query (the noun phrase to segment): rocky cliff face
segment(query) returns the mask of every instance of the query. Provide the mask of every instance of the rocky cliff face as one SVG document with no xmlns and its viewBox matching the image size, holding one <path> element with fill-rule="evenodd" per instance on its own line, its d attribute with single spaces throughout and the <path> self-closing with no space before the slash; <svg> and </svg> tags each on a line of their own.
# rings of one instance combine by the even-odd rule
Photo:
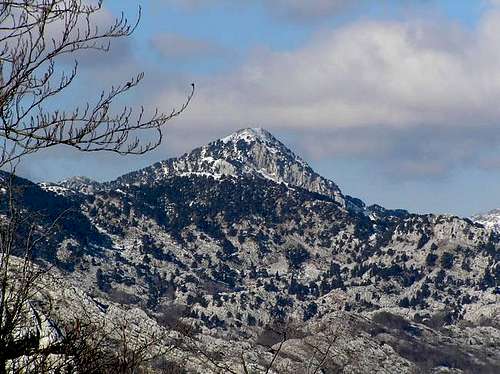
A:
<svg viewBox="0 0 500 374">
<path fill-rule="evenodd" d="M 387 210 L 379 206 L 366 207 L 359 199 L 344 196 L 335 184 L 320 176 L 265 130 L 245 129 L 175 159 L 165 161 L 106 183 L 60 184 L 68 193 L 61 194 L 45 185 L 43 191 L 76 206 L 92 228 L 75 235 L 61 234 L 49 247 L 50 257 L 67 272 L 67 281 L 101 303 L 142 310 L 158 329 L 169 329 L 178 320 L 197 327 L 197 341 L 209 350 L 217 351 L 221 361 L 242 372 L 240 356 L 243 351 L 257 368 L 272 360 L 272 350 L 286 337 L 278 364 L 294 372 L 307 372 L 303 365 L 310 359 L 324 366 L 324 372 L 343 370 L 347 372 L 436 372 L 445 368 L 477 373 L 487 373 L 500 371 L 500 306 L 498 302 L 500 271 L 499 240 L 494 231 L 466 219 L 451 216 L 417 215 L 401 210 Z M 332 353 L 322 364 L 311 346 Z M 276 333 L 277 326 L 293 326 L 293 334 Z M 201 367 L 193 364 L 196 371 L 205 372 Z"/>
<path fill-rule="evenodd" d="M 157 183 L 173 176 L 191 176 L 195 175 L 219 178 L 223 176 L 250 176 L 267 179 L 277 183 L 283 183 L 293 187 L 298 187 L 335 198 L 339 202 L 344 204 L 344 199 L 338 187 L 332 182 L 315 173 L 309 165 L 287 148 L 271 134 L 262 128 L 247 128 L 239 131 L 195 150 L 178 158 L 168 160 L 137 172 L 126 175 L 118 179 L 118 183 L 145 184 Z"/>
<path fill-rule="evenodd" d="M 474 216 L 471 218 L 473 221 L 478 223 L 482 225 L 486 228 L 494 231 L 498 233 L 500 233 L 500 209 L 494 209 L 486 213 L 478 214 Z"/>
</svg>

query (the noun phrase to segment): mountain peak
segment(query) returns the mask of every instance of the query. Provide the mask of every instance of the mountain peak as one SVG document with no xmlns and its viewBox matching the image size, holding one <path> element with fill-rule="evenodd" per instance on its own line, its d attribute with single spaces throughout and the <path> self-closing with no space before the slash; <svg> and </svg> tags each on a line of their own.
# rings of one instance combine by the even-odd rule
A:
<svg viewBox="0 0 500 374">
<path fill-rule="evenodd" d="M 266 130 L 262 128 L 247 128 L 241 129 L 235 132 L 230 135 L 220 139 L 224 143 L 233 142 L 237 142 L 241 140 L 245 141 L 250 142 L 258 140 L 262 141 L 275 142 L 277 141 L 271 133 Z"/>
<path fill-rule="evenodd" d="M 500 233 L 500 209 L 496 208 L 485 213 L 481 213 L 473 216 L 471 218 L 473 221 L 482 225 L 486 228 L 494 231 Z"/>
<path fill-rule="evenodd" d="M 84 183 L 88 184 L 96 182 L 95 181 L 88 177 L 84 176 L 74 176 L 63 180 L 59 182 L 59 184 L 78 183 Z"/>
<path fill-rule="evenodd" d="M 242 177 L 251 176 L 266 179 L 278 183 L 284 183 L 291 187 L 299 187 L 314 192 L 331 197 L 345 206 L 344 198 L 339 189 L 333 182 L 317 174 L 306 162 L 296 155 L 268 131 L 261 128 L 245 128 L 196 149 L 180 157 L 164 161 L 153 166 L 125 176 L 118 180 L 122 182 L 136 184 L 155 182 L 174 176 L 185 176 L 202 175 L 217 178 L 224 176 Z"/>
<path fill-rule="evenodd" d="M 61 181 L 56 184 L 61 187 L 69 190 L 76 191 L 87 194 L 92 192 L 97 189 L 100 183 L 92 179 L 85 176 L 75 176 Z"/>
<path fill-rule="evenodd" d="M 284 162 L 301 164 L 305 168 L 312 170 L 306 162 L 296 155 L 288 148 L 268 131 L 262 128 L 243 128 L 225 137 L 210 143 L 207 145 L 195 150 L 190 153 L 196 153 L 199 149 L 203 155 L 212 150 L 218 149 L 224 153 L 228 162 L 240 160 L 245 164 L 252 163 L 257 156 L 256 151 L 260 153 L 265 153 L 272 157 L 277 158 Z"/>
</svg>

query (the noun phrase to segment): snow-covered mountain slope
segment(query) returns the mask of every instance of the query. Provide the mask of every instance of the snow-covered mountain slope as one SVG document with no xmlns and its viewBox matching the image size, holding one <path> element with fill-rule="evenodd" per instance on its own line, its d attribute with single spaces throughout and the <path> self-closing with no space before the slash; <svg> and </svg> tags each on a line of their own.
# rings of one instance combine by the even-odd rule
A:
<svg viewBox="0 0 500 374">
<path fill-rule="evenodd" d="M 81 176 L 77 176 L 58 182 L 57 184 L 63 187 L 74 191 L 78 191 L 82 193 L 89 194 L 93 193 L 93 192 L 101 187 L 101 183 L 98 182 L 87 177 Z"/>
<path fill-rule="evenodd" d="M 332 352 L 330 372 L 354 363 L 349 372 L 439 372 L 442 365 L 464 372 L 487 373 L 500 371 L 500 302 L 500 240 L 491 230 L 469 220 L 451 216 L 412 214 L 403 210 L 389 210 L 376 205 L 367 208 L 361 200 L 343 195 L 335 184 L 320 176 L 264 129 L 245 129 L 179 157 L 162 162 L 103 184 L 80 180 L 58 184 L 73 193 L 67 194 L 31 186 L 28 195 L 38 193 L 37 202 L 53 196 L 52 216 L 65 206 L 78 207 L 89 229 L 81 230 L 80 225 L 66 226 L 52 242 L 43 244 L 47 259 L 66 271 L 68 279 L 77 283 L 83 291 L 113 303 L 141 309 L 156 321 L 181 321 L 199 328 L 198 340 L 220 352 L 231 352 L 228 362 L 246 352 L 265 357 L 266 345 L 278 345 L 281 337 L 269 339 L 269 332 L 282 323 L 294 322 L 297 329 L 284 346 L 290 365 L 298 372 L 305 372 L 301 363 L 319 336 L 328 347 L 328 336 L 318 333 L 327 325 L 341 330 Z M 25 207 L 28 212 L 42 208 L 36 204 Z"/>
<path fill-rule="evenodd" d="M 500 234 L 500 209 L 494 209 L 486 213 L 483 213 L 475 215 L 472 218 L 473 221 L 483 225 L 488 229 L 492 230 Z"/>
<path fill-rule="evenodd" d="M 118 182 L 134 184 L 155 183 L 171 176 L 184 176 L 195 175 L 210 176 L 216 178 L 223 176 L 251 176 L 268 179 L 274 182 L 298 187 L 335 198 L 340 204 L 345 204 L 344 199 L 337 185 L 314 172 L 310 166 L 286 147 L 266 130 L 259 128 L 246 128 L 238 131 L 226 137 L 194 150 L 180 157 L 164 161 L 142 170 L 128 174 L 118 179 Z"/>
<path fill-rule="evenodd" d="M 81 176 L 73 177 L 68 179 L 60 181 L 56 183 L 48 182 L 43 182 L 39 183 L 40 188 L 46 191 L 52 192 L 59 195 L 68 197 L 73 196 L 77 194 L 91 194 L 98 190 L 98 189 L 102 188 L 102 184 L 89 178 Z"/>
</svg>

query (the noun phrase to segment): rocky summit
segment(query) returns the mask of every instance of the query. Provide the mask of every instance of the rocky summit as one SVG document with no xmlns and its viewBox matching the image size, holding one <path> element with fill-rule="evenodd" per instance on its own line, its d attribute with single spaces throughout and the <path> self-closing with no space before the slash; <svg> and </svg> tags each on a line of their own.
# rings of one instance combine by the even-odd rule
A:
<svg viewBox="0 0 500 374">
<path fill-rule="evenodd" d="M 332 197 L 343 204 L 344 200 L 339 188 L 332 182 L 314 172 L 309 165 L 291 151 L 266 130 L 259 128 L 249 128 L 241 130 L 226 137 L 199 148 L 181 157 L 158 163 L 148 168 L 128 174 L 120 178 L 111 184 L 121 184 L 126 183 L 135 185 L 158 183 L 166 179 L 176 176 L 206 176 L 218 179 L 224 176 L 239 177 L 254 177 L 267 179 L 274 182 L 302 188 L 313 192 Z"/>
<path fill-rule="evenodd" d="M 475 215 L 472 218 L 474 221 L 482 225 L 487 228 L 492 230 L 498 233 L 500 233 L 500 209 L 494 209 L 490 211 L 489 212 Z"/>
<path fill-rule="evenodd" d="M 102 184 L 85 178 L 74 178 L 63 182 L 35 184 L 19 178 L 15 181 L 23 190 L 20 205 L 44 226 L 64 211 L 57 233 L 35 247 L 39 260 L 53 265 L 63 287 L 51 282 L 40 298 L 51 297 L 59 309 L 59 316 L 53 318 L 55 324 L 81 305 L 96 319 L 115 319 L 119 316 L 133 316 L 137 339 L 151 331 L 176 337 L 167 359 L 182 372 L 217 373 L 492 373 L 500 373 L 500 240 L 494 225 L 482 219 L 473 220 L 447 215 L 421 215 L 364 204 L 361 200 L 343 194 L 335 183 L 321 176 L 265 129 L 245 129 L 184 154 Z M 152 362 L 149 370 L 161 372 L 158 362 Z"/>
</svg>

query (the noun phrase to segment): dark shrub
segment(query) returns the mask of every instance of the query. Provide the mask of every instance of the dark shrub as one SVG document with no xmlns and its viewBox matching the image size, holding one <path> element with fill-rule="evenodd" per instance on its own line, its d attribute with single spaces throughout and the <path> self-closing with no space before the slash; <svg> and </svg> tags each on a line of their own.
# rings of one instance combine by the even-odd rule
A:
<svg viewBox="0 0 500 374">
<path fill-rule="evenodd" d="M 446 252 L 445 252 L 441 258 L 441 267 L 445 269 L 451 269 L 453 266 L 454 261 L 454 257 L 453 254 Z"/>
<path fill-rule="evenodd" d="M 290 266 L 294 268 L 300 268 L 302 264 L 310 258 L 310 254 L 309 253 L 306 249 L 301 246 L 297 246 L 297 247 L 289 249 L 286 254 L 286 257 L 288 261 Z"/>
<path fill-rule="evenodd" d="M 433 253 L 429 253 L 426 258 L 426 264 L 429 266 L 434 266 L 438 257 L 437 255 Z"/>
</svg>

